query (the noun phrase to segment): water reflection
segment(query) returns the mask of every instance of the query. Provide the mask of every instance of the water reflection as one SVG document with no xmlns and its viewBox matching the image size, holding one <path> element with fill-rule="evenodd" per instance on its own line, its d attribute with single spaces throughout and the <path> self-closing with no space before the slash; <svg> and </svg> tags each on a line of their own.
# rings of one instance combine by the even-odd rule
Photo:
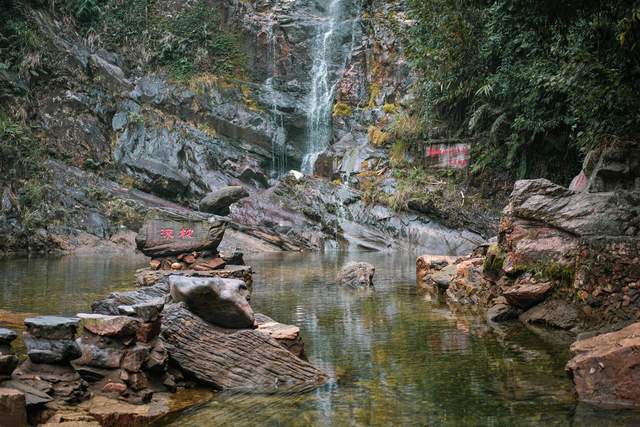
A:
<svg viewBox="0 0 640 427">
<path fill-rule="evenodd" d="M 333 383 L 311 393 L 291 395 L 260 395 L 218 394 L 210 404 L 179 416 L 171 426 L 228 425 L 232 426 L 383 425 L 490 425 L 494 426 L 535 425 L 551 426 L 582 425 L 630 426 L 639 425 L 640 413 L 632 411 L 603 411 L 575 402 L 571 385 L 563 370 L 567 358 L 567 337 L 547 330 L 529 330 L 516 323 L 491 328 L 479 316 L 427 301 L 416 289 L 414 256 L 410 254 L 276 254 L 247 258 L 256 273 L 252 303 L 255 309 L 280 321 L 300 326 L 311 362 L 331 374 Z M 0 261 L 0 325 L 19 326 L 26 315 L 50 313 L 72 314 L 87 310 L 92 301 L 113 291 L 132 288 L 135 269 L 146 263 L 142 258 L 86 258 L 32 259 Z M 350 260 L 370 261 L 376 266 L 375 292 L 356 292 L 335 287 L 335 277 L 340 267 Z"/>
<path fill-rule="evenodd" d="M 81 257 L 0 259 L 0 309 L 18 312 L 48 314 L 62 314 L 71 315 L 88 310 L 93 301 L 114 290 L 129 289 L 134 286 L 134 274 L 136 269 L 146 264 L 145 258 L 140 256 L 93 257 Z M 0 313 L 0 324 L 3 317 Z"/>
<path fill-rule="evenodd" d="M 221 394 L 209 405 L 185 415 L 175 422 L 174 426 L 235 425 L 526 425 L 568 425 L 572 422 L 575 406 L 572 388 L 563 371 L 567 356 L 563 347 L 555 346 L 522 327 L 513 326 L 511 331 L 494 331 L 476 316 L 453 312 L 446 307 L 426 303 L 416 290 L 414 257 L 409 254 L 340 254 L 272 255 L 249 259 L 256 273 L 252 304 L 255 309 L 283 322 L 300 325 L 311 362 L 330 373 L 334 379 L 333 383 L 310 394 L 290 396 L 261 396 Z M 350 260 L 368 261 L 376 265 L 375 292 L 363 294 L 335 287 L 335 276 L 341 265 Z"/>
</svg>

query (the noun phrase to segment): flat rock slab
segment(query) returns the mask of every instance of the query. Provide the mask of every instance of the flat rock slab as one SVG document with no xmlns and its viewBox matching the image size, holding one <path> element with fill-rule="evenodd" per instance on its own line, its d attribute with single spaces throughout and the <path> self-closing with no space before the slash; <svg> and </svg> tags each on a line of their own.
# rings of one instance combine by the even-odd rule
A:
<svg viewBox="0 0 640 427">
<path fill-rule="evenodd" d="M 47 316 L 40 316 L 42 317 L 29 318 L 25 319 L 24 323 L 26 327 L 26 331 L 33 337 L 38 338 L 43 338 L 52 340 L 59 339 L 73 339 L 80 321 L 80 319 L 73 317 Z"/>
<path fill-rule="evenodd" d="M 194 406 L 202 405 L 212 399 L 213 395 L 209 390 L 182 390 L 174 394 L 164 393 L 155 393 L 149 403 L 137 405 L 104 396 L 98 395 L 78 406 L 96 420 L 104 427 L 137 426 L 145 426 L 157 422 L 161 422 L 164 418 Z"/>
<path fill-rule="evenodd" d="M 640 406 L 640 373 L 637 368 L 640 364 L 640 323 L 635 323 L 621 330 L 574 342 L 570 349 L 574 357 L 566 364 L 566 370 L 573 381 L 580 400 L 594 404 L 629 406 Z"/>
<path fill-rule="evenodd" d="M 254 322 L 254 314 L 249 304 L 249 291 L 243 280 L 232 279 L 190 277 L 175 275 L 169 278 L 171 298 L 176 302 L 184 302 L 190 311 L 212 324 L 227 328 L 238 329 L 253 327 Z"/>
<path fill-rule="evenodd" d="M 327 382 L 327 375 L 307 362 L 295 356 L 274 339 L 266 334 L 252 329 L 234 330 L 225 329 L 211 325 L 192 313 L 182 304 L 169 304 L 164 311 L 162 335 L 166 348 L 172 359 L 185 371 L 201 382 L 219 389 L 253 392 L 300 391 L 311 390 Z"/>
<path fill-rule="evenodd" d="M 524 276 L 517 279 L 517 281 L 509 288 L 505 290 L 502 294 L 510 305 L 526 309 L 544 300 L 549 293 L 553 288 L 553 284 L 550 282 L 540 282 L 531 277 Z"/>
<path fill-rule="evenodd" d="M 286 349 L 302 359 L 307 361 L 304 349 L 304 343 L 300 335 L 300 331 L 299 327 L 292 325 L 288 325 L 277 322 L 269 317 L 260 313 L 256 313 L 255 318 L 256 330 L 275 339 Z"/>
<path fill-rule="evenodd" d="M 343 267 L 339 273 L 337 279 L 337 285 L 349 287 L 356 289 L 373 287 L 373 278 L 375 271 L 375 267 L 369 263 L 361 262 L 350 262 Z"/>
<path fill-rule="evenodd" d="M 171 275 L 177 274 L 189 277 L 211 277 L 230 278 L 243 280 L 250 289 L 252 285 L 252 267 L 244 265 L 226 265 L 223 269 L 213 270 L 205 270 L 199 271 L 192 269 L 181 270 L 178 274 L 175 271 L 157 270 L 153 270 L 148 268 L 142 269 L 136 271 L 136 284 L 141 287 L 146 287 L 155 285 L 159 283 L 166 282 Z"/>
<path fill-rule="evenodd" d="M 119 313 L 123 315 L 136 317 L 145 322 L 152 322 L 159 318 L 161 312 L 164 306 L 164 298 L 156 298 L 148 302 L 131 305 L 122 305 L 118 306 Z"/>
<path fill-rule="evenodd" d="M 135 335 L 140 326 L 140 321 L 135 318 L 127 316 L 120 316 L 97 314 L 91 314 L 81 313 L 77 315 L 82 321 L 83 328 L 96 335 L 115 337 L 126 337 Z"/>
<path fill-rule="evenodd" d="M 52 401 L 53 398 L 42 391 L 38 389 L 31 386 L 23 381 L 17 380 L 11 380 L 0 383 L 0 387 L 14 389 L 22 392 L 25 396 L 27 406 L 32 406 L 41 405 Z"/>
<path fill-rule="evenodd" d="M 92 304 L 92 311 L 95 313 L 111 315 L 121 315 L 120 307 L 130 305 L 153 303 L 162 301 L 164 303 L 169 297 L 169 287 L 167 283 L 159 283 L 153 286 L 143 287 L 135 291 L 114 292 L 110 294 L 105 298 L 97 301 Z"/>
<path fill-rule="evenodd" d="M 187 212 L 165 209 L 151 209 L 147 214 L 136 239 L 137 248 L 149 257 L 162 257 L 209 250 L 216 250 L 224 235 L 226 222 L 219 217 L 195 212 Z"/>
<path fill-rule="evenodd" d="M 10 329 L 4 328 L 0 328 L 0 345 L 8 345 L 12 343 L 17 337 L 17 333 L 14 331 Z"/>
</svg>

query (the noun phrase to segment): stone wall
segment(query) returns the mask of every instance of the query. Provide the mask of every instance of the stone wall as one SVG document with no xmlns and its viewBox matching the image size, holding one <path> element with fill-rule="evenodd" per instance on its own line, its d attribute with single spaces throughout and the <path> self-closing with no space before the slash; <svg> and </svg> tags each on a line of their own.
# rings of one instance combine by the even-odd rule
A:
<svg viewBox="0 0 640 427">
<path fill-rule="evenodd" d="M 640 303 L 640 238 L 616 237 L 600 237 L 589 239 L 584 239 L 579 242 L 576 260 L 575 275 L 573 286 L 576 298 L 583 306 L 583 310 L 588 319 L 593 322 L 603 322 L 612 323 L 640 319 L 639 307 Z"/>
</svg>

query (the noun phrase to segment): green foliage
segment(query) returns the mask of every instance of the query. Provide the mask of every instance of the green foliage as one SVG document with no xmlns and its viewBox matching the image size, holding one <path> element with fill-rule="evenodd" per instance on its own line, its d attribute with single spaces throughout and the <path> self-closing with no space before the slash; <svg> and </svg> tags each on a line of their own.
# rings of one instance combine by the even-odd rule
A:
<svg viewBox="0 0 640 427">
<path fill-rule="evenodd" d="M 493 244 L 488 248 L 486 257 L 485 258 L 483 266 L 483 271 L 488 274 L 495 276 L 500 276 L 505 259 L 505 255 L 498 244 Z"/>
<path fill-rule="evenodd" d="M 45 44 L 33 25 L 25 18 L 23 2 L 4 0 L 0 9 L 0 98 L 10 95 L 23 92 L 30 81 L 46 73 L 46 67 L 47 57 Z"/>
<path fill-rule="evenodd" d="M 188 80 L 195 74 L 204 72 L 222 75 L 231 75 L 244 72 L 245 59 L 239 48 L 237 36 L 231 32 L 223 29 L 218 9 L 205 0 L 199 0 L 183 7 L 176 16 L 166 16 L 156 0 L 108 0 L 101 2 L 101 8 L 90 8 L 89 15 L 93 17 L 97 11 L 99 17 L 80 21 L 81 30 L 86 34 L 95 33 L 100 35 L 99 39 L 107 49 L 124 49 L 133 61 L 142 61 L 146 65 L 166 67 L 173 77 L 182 81 Z M 76 3 L 93 2 L 96 0 L 70 0 Z"/>
<path fill-rule="evenodd" d="M 506 167 L 516 176 L 545 175 L 553 172 L 571 175 L 578 163 L 577 149 L 590 147 L 613 138 L 635 139 L 640 129 L 640 98 L 636 95 L 640 89 L 639 10 L 637 0 L 624 0 L 615 2 L 563 0 L 409 0 L 411 12 L 417 22 L 411 37 L 410 55 L 415 68 L 422 74 L 421 87 L 426 124 L 444 120 L 451 135 L 482 136 L 483 144 L 474 151 L 475 173 L 487 168 Z M 549 158 L 558 161 L 549 165 Z"/>
<path fill-rule="evenodd" d="M 0 109 L 0 173 L 7 182 L 11 182 L 17 179 L 31 178 L 41 172 L 43 159 L 45 154 L 45 150 L 38 140 L 33 136 L 30 129 L 17 121 L 12 119 Z"/>
<path fill-rule="evenodd" d="M 88 24 L 95 22 L 99 19 L 101 11 L 97 0 L 63 0 L 61 3 L 60 8 L 64 13 L 75 18 L 79 23 Z"/>
</svg>

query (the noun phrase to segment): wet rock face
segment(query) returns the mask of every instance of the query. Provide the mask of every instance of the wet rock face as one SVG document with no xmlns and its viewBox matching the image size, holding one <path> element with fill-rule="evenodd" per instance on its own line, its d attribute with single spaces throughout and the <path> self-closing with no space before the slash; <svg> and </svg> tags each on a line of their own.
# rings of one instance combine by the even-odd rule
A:
<svg viewBox="0 0 640 427">
<path fill-rule="evenodd" d="M 254 314 L 249 304 L 249 291 L 244 281 L 233 279 L 205 278 L 178 276 L 171 276 L 169 280 L 171 297 L 177 302 L 184 302 L 189 310 L 206 321 L 222 327 L 236 329 L 249 328 L 254 325 Z"/>
<path fill-rule="evenodd" d="M 337 285 L 357 289 L 371 288 L 375 285 L 373 283 L 373 278 L 375 271 L 375 267 L 369 263 L 361 262 L 351 262 L 344 266 L 339 273 L 337 279 Z"/>
<path fill-rule="evenodd" d="M 159 257 L 175 255 L 197 251 L 211 250 L 215 252 L 223 237 L 226 223 L 221 219 L 194 212 L 180 212 L 175 210 L 161 209 L 152 209 L 148 213 L 136 239 L 137 246 L 146 256 Z"/>
<path fill-rule="evenodd" d="M 580 400 L 596 404 L 632 406 L 640 406 L 640 379 L 637 367 L 640 362 L 640 353 L 638 349 L 640 345 L 640 323 L 635 323 L 622 330 L 575 342 L 571 347 L 573 358 L 566 364 L 566 370 L 573 381 Z"/>
<path fill-rule="evenodd" d="M 614 236 L 625 235 L 638 220 L 640 213 L 640 193 L 615 192 L 603 193 L 585 193 L 575 192 L 555 184 L 545 179 L 516 181 L 509 205 L 504 209 L 504 216 L 524 220 L 537 221 L 568 233 L 573 236 L 594 236 L 601 235 Z M 500 231 L 503 236 L 505 231 Z"/>
<path fill-rule="evenodd" d="M 199 208 L 203 212 L 211 213 L 219 215 L 227 215 L 230 213 L 229 206 L 244 198 L 249 196 L 247 190 L 240 186 L 228 186 L 230 187 L 225 187 L 211 193 L 204 197 L 200 202 Z"/>
</svg>

